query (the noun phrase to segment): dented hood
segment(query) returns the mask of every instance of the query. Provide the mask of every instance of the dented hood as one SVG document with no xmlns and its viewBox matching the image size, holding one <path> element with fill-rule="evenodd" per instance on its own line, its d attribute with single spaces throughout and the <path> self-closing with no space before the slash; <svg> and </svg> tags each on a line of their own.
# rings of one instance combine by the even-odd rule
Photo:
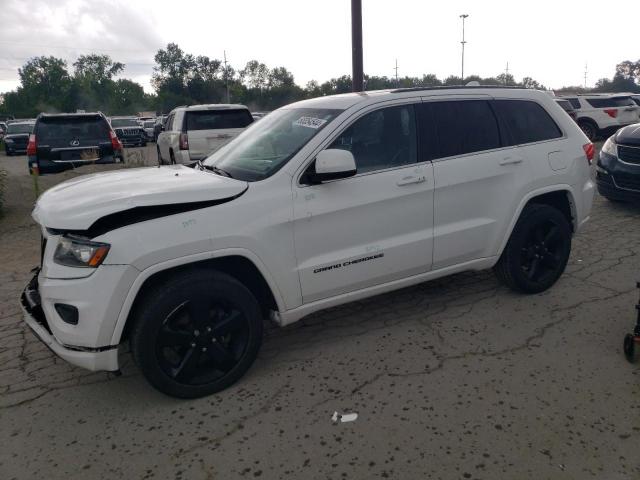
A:
<svg viewBox="0 0 640 480">
<path fill-rule="evenodd" d="M 64 182 L 46 191 L 39 199 L 33 212 L 33 217 L 39 224 L 49 228 L 69 230 L 85 230 L 102 217 L 138 207 L 185 204 L 229 199 L 241 195 L 248 187 L 248 183 L 221 176 L 209 171 L 204 171 L 179 165 L 170 166 L 129 169 L 83 176 Z"/>
</svg>

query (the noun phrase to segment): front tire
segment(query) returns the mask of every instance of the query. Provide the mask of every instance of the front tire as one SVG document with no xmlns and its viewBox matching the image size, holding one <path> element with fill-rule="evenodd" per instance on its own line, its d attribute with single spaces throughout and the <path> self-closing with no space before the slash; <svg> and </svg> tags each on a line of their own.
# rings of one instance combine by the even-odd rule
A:
<svg viewBox="0 0 640 480">
<path fill-rule="evenodd" d="M 263 320 L 258 303 L 250 291 L 233 277 L 217 271 L 194 270 L 179 274 L 165 282 L 152 288 L 137 307 L 134 316 L 134 326 L 131 336 L 131 346 L 134 358 L 146 379 L 158 390 L 168 395 L 181 398 L 197 398 L 218 392 L 230 386 L 244 375 L 256 358 L 262 341 L 263 331 Z"/>
<path fill-rule="evenodd" d="M 539 293 L 551 287 L 563 273 L 570 255 L 572 231 L 569 223 L 561 211 L 551 206 L 540 204 L 532 204 L 525 207 L 498 262 L 494 268 L 498 278 L 512 290 L 524 293 Z"/>
</svg>

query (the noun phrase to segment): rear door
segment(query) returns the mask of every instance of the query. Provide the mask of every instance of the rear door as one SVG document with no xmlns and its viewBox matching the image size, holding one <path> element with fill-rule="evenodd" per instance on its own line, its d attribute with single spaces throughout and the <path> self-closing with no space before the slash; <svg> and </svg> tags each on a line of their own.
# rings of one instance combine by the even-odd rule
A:
<svg viewBox="0 0 640 480">
<path fill-rule="evenodd" d="M 188 137 L 190 159 L 195 160 L 203 159 L 237 135 L 254 120 L 247 109 L 212 109 L 210 110 L 195 110 L 186 112 L 185 127 Z"/>
<path fill-rule="evenodd" d="M 80 116 L 47 116 L 40 118 L 36 125 L 35 134 L 37 142 L 37 155 L 39 160 L 49 160 L 60 163 L 90 163 L 114 154 L 109 131 L 109 127 L 105 119 L 99 115 L 84 115 Z"/>
<path fill-rule="evenodd" d="M 433 160 L 435 185 L 434 202 L 434 231 L 433 270 L 497 255 L 498 246 L 511 219 L 515 200 L 523 197 L 524 185 L 528 182 L 530 167 L 517 146 L 503 147 L 502 132 L 490 103 L 490 97 L 440 100 L 425 98 L 423 116 L 431 118 L 436 128 L 437 148 Z"/>
</svg>

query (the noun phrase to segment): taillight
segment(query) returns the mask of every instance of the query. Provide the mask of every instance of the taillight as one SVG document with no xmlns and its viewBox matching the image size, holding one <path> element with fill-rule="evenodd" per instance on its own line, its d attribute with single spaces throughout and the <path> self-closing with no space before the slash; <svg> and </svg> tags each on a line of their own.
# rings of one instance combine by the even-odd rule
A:
<svg viewBox="0 0 640 480">
<path fill-rule="evenodd" d="M 35 134 L 30 134 L 27 149 L 27 155 L 30 156 L 35 156 L 37 151 L 36 138 Z"/>
<path fill-rule="evenodd" d="M 584 145 L 583 144 L 583 149 L 587 158 L 589 164 L 590 166 L 592 162 L 594 157 L 595 151 L 594 145 L 593 143 L 589 143 Z"/>
<path fill-rule="evenodd" d="M 109 135 L 110 133 L 110 138 L 113 150 L 122 150 L 123 146 L 122 144 L 113 130 L 110 130 Z"/>
<path fill-rule="evenodd" d="M 182 150 L 187 150 L 189 149 L 188 138 L 187 133 L 181 133 L 179 139 L 179 149 Z"/>
<path fill-rule="evenodd" d="M 608 114 L 611 118 L 616 118 L 618 114 L 618 109 L 605 109 L 604 112 Z"/>
</svg>

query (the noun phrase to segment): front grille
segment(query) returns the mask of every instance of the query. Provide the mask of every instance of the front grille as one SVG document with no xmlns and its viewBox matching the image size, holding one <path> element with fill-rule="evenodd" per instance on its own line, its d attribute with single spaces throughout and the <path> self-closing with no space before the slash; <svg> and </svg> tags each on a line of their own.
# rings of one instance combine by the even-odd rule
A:
<svg viewBox="0 0 640 480">
<path fill-rule="evenodd" d="M 640 164 L 640 147 L 629 147 L 631 146 L 618 145 L 618 156 L 620 160 L 627 163 Z"/>
<path fill-rule="evenodd" d="M 640 191 L 640 175 L 616 174 L 613 178 L 614 182 L 618 187 L 623 189 Z"/>
</svg>

